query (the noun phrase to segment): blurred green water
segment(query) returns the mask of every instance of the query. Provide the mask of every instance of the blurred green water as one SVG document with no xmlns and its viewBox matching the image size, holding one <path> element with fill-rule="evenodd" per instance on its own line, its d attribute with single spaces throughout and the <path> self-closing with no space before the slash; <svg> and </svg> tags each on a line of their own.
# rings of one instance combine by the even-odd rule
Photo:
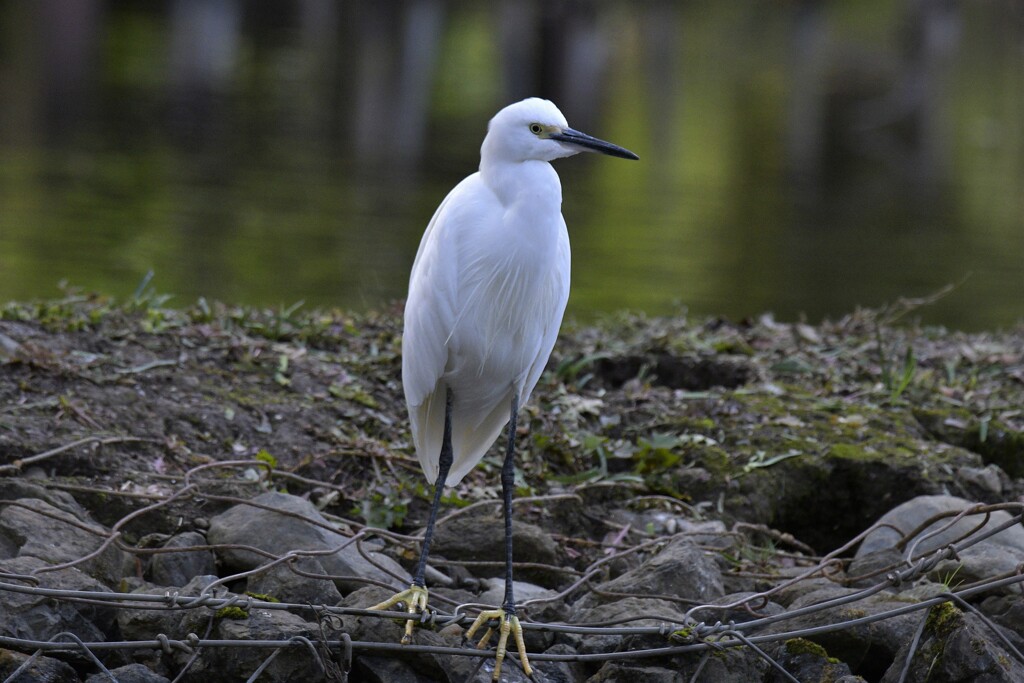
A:
<svg viewBox="0 0 1024 683">
<path fill-rule="evenodd" d="M 402 297 L 421 231 L 446 191 L 474 168 L 486 121 L 498 107 L 529 92 L 547 94 L 561 106 L 571 124 L 637 151 L 640 163 L 584 156 L 558 162 L 574 253 L 570 313 L 584 318 L 625 307 L 666 314 L 680 309 L 739 318 L 770 309 L 783 319 L 837 317 L 860 305 L 875 306 L 963 281 L 954 293 L 921 313 L 923 320 L 968 329 L 1012 325 L 1024 316 L 1024 32 L 1011 3 L 965 4 L 954 12 L 919 17 L 907 2 L 775 4 L 580 3 L 580 10 L 538 20 L 540 44 L 524 54 L 488 6 L 449 3 L 323 5 L 312 19 L 307 5 L 279 3 L 257 11 L 252 3 L 211 2 L 203 14 L 187 3 L 98 3 L 94 15 L 82 9 L 66 29 L 32 3 L 0 6 L 0 300 L 55 296 L 59 280 L 123 297 L 152 269 L 156 287 L 184 306 L 200 296 L 263 305 L 293 304 L 365 309 Z M 228 56 L 178 44 L 198 27 L 219 27 L 211 38 Z M 432 20 L 437 31 L 415 31 Z"/>
</svg>

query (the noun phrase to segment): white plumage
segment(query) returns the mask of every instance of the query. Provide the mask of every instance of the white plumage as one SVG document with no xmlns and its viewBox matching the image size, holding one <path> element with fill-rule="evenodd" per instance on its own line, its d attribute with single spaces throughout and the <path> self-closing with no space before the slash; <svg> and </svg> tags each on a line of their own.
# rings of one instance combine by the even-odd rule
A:
<svg viewBox="0 0 1024 683">
<path fill-rule="evenodd" d="M 453 464 L 446 483 L 456 485 L 484 455 L 508 421 L 512 392 L 518 392 L 520 406 L 524 404 L 538 381 L 555 342 L 569 294 L 570 254 L 568 235 L 561 211 L 561 185 L 549 160 L 577 153 L 582 149 L 551 139 L 542 139 L 530 131 L 530 124 L 568 128 L 564 118 L 555 106 L 546 100 L 530 99 L 504 108 L 491 122 L 481 150 L 480 170 L 458 184 L 437 209 L 422 239 L 411 274 L 403 340 L 403 381 L 416 451 L 426 476 L 432 482 L 436 479 L 444 425 L 446 390 L 450 387 L 453 396 L 452 431 Z"/>
</svg>

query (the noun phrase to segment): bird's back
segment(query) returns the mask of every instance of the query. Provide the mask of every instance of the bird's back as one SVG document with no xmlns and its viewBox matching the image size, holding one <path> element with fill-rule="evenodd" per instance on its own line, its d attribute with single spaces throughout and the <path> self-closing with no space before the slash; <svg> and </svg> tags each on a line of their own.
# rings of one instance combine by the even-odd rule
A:
<svg viewBox="0 0 1024 683">
<path fill-rule="evenodd" d="M 560 210 L 532 200 L 502 202 L 476 172 L 457 186 L 439 207 L 425 233 L 411 275 L 403 339 L 403 381 L 417 454 L 428 480 L 435 480 L 443 432 L 446 392 L 451 389 L 453 396 L 452 442 L 454 462 L 446 483 L 455 484 L 481 459 L 509 419 L 512 394 L 517 391 L 521 404 L 528 399 L 547 361 L 556 338 L 568 296 L 570 258 L 568 238 Z M 554 171 L 544 164 L 557 183 Z"/>
</svg>

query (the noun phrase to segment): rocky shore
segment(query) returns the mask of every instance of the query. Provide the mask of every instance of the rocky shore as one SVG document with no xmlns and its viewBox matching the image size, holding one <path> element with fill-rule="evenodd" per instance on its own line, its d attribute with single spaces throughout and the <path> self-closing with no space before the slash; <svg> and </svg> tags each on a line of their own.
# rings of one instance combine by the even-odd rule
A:
<svg viewBox="0 0 1024 683">
<path fill-rule="evenodd" d="M 914 325 L 912 301 L 814 326 L 763 318 L 740 322 L 617 315 L 593 325 L 568 325 L 520 423 L 515 539 L 518 589 L 536 681 L 1024 681 L 1024 528 L 1024 329 L 970 334 Z M 400 383 L 400 308 L 360 315 L 336 311 L 263 311 L 201 301 L 183 310 L 150 293 L 125 302 L 70 291 L 62 300 L 0 305 L 0 681 L 123 681 L 489 681 L 494 658 L 462 640 L 469 614 L 500 601 L 502 566 L 497 450 L 446 497 L 428 578 L 432 606 L 410 646 L 401 647 L 401 615 L 367 613 L 365 608 L 407 584 L 431 491 L 411 453 Z M 510 659 L 503 680 L 528 680 Z"/>
</svg>

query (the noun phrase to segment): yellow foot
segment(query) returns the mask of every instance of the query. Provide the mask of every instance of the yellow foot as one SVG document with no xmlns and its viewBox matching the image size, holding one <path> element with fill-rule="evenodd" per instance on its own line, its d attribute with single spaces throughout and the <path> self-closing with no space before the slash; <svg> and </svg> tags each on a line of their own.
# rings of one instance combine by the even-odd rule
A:
<svg viewBox="0 0 1024 683">
<path fill-rule="evenodd" d="M 407 605 L 407 611 L 411 616 L 427 610 L 428 590 L 422 586 L 413 585 L 409 588 L 398 593 L 387 600 L 369 608 L 373 610 L 387 610 L 402 602 Z M 401 641 L 404 646 L 412 643 L 412 634 L 416 619 L 411 618 L 406 621 L 405 633 Z"/>
<path fill-rule="evenodd" d="M 496 661 L 493 676 L 494 681 L 499 680 L 503 661 L 506 654 L 506 645 L 510 633 L 514 635 L 515 640 L 523 670 L 527 676 L 532 676 L 532 669 L 529 663 L 523 637 L 523 632 L 519 621 L 516 615 L 503 609 L 485 611 L 480 614 L 466 633 L 467 640 L 472 638 L 479 628 L 493 619 L 497 619 L 500 625 L 498 631 L 499 637 L 496 652 Z M 494 627 L 488 626 L 487 630 L 479 642 L 477 647 L 482 649 L 486 646 L 494 631 Z"/>
</svg>

